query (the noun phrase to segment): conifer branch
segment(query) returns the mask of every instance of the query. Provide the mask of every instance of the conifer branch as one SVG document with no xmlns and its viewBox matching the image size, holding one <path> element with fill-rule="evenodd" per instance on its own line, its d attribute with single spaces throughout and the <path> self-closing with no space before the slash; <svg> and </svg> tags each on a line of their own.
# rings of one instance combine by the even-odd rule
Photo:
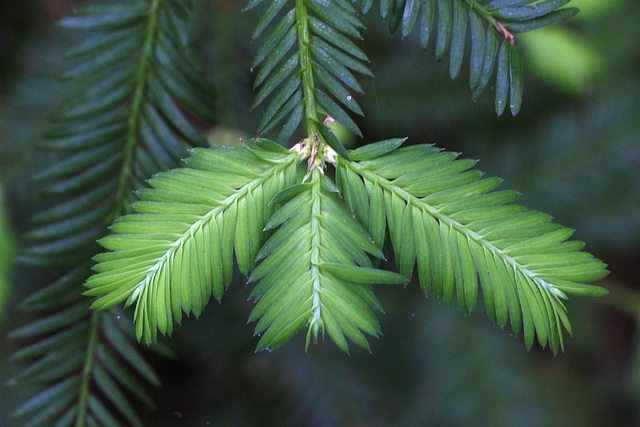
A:
<svg viewBox="0 0 640 427">
<path fill-rule="evenodd" d="M 253 107 L 272 97 L 259 128 L 261 133 L 283 122 L 278 142 L 285 143 L 304 118 L 308 136 L 289 150 L 260 138 L 238 149 L 197 150 L 186 166 L 151 180 L 152 190 L 141 192 L 136 214 L 122 217 L 113 227 L 115 234 L 100 240 L 104 247 L 113 251 L 98 256 L 97 274 L 89 279 L 87 295 L 97 296 L 94 308 L 107 308 L 126 299 L 128 304 L 135 303 L 138 338 L 153 343 L 158 331 L 169 334 L 184 312 L 199 315 L 210 294 L 220 298 L 229 281 L 232 261 L 234 249 L 240 270 L 257 284 L 251 295 L 258 302 L 249 319 L 257 322 L 258 349 L 277 349 L 306 326 L 308 344 L 326 332 L 341 349 L 348 351 L 347 338 L 366 349 L 370 348 L 363 333 L 376 336 L 381 332 L 371 310 L 380 308 L 370 286 L 375 283 L 407 283 L 417 263 L 421 286 L 450 304 L 455 297 L 466 313 L 475 307 L 480 282 L 489 315 L 503 327 L 510 315 L 514 332 L 523 329 L 528 349 L 536 338 L 556 352 L 562 347 L 562 328 L 571 330 L 562 300 L 569 293 L 601 296 L 605 290 L 585 284 L 608 274 L 603 263 L 581 251 L 581 242 L 565 242 L 572 232 L 552 222 L 549 216 L 509 204 L 516 197 L 514 192 L 492 192 L 501 182 L 497 179 L 480 180 L 482 173 L 471 169 L 475 161 L 453 160 L 458 156 L 427 145 L 399 148 L 404 139 L 385 140 L 348 153 L 318 115 L 326 113 L 358 134 L 357 126 L 333 98 L 357 113 L 359 109 L 344 87 L 361 91 L 349 69 L 366 74 L 366 56 L 351 40 L 363 28 L 349 2 L 322 3 L 317 0 L 295 0 L 291 10 L 281 13 L 288 0 L 269 2 L 254 32 L 254 39 L 269 29 L 272 21 L 281 16 L 258 51 L 253 66 L 261 66 L 255 84 L 259 89 Z M 496 107 L 500 114 L 509 96 L 515 114 L 522 94 L 520 57 L 504 24 L 494 19 L 495 11 L 511 7 L 520 0 L 495 0 L 479 5 L 465 0 L 439 0 L 437 56 L 452 48 L 452 78 L 457 75 L 462 61 L 468 20 L 472 31 L 472 87 L 478 89 L 487 84 L 497 54 L 498 68 Z M 415 2 L 385 1 L 380 5 L 389 9 L 392 32 L 402 23 L 408 32 L 421 5 Z M 382 259 L 387 230 L 400 274 L 375 269 L 369 255 Z M 534 14 L 521 10 L 518 19 L 531 20 L 567 3 L 549 0 Z M 429 34 L 434 2 L 427 1 L 423 35 Z M 504 40 L 499 46 L 496 30 L 486 30 L 482 19 L 494 23 Z M 328 164 L 336 165 L 336 184 L 324 174 Z M 262 4 L 263 0 L 251 0 L 246 9 Z M 308 159 L 306 173 L 296 164 Z"/>
<path fill-rule="evenodd" d="M 496 113 L 500 117 L 508 103 L 514 116 L 519 112 L 521 107 L 524 79 L 521 55 L 515 42 L 515 33 L 527 32 L 563 21 L 570 18 L 579 11 L 575 8 L 563 8 L 571 0 L 490 0 L 486 1 L 474 0 L 383 0 L 380 4 L 380 12 L 383 19 L 388 17 L 390 31 L 394 32 L 401 27 L 402 37 L 407 37 L 419 21 L 420 41 L 423 50 L 428 47 L 433 33 L 436 32 L 436 57 L 440 62 L 450 48 L 450 77 L 455 80 L 459 74 L 464 57 L 468 26 L 471 40 L 470 83 L 475 102 L 489 85 L 492 76 L 497 67 L 495 106 Z M 365 13 L 371 8 L 371 1 L 364 1 L 361 9 Z M 422 11 L 421 20 L 417 19 Z"/>
<path fill-rule="evenodd" d="M 476 161 L 454 160 L 458 154 L 442 152 L 435 147 L 424 145 L 396 149 L 404 140 L 389 140 L 370 145 L 350 153 L 354 162 L 338 160 L 338 186 L 344 193 L 347 204 L 382 248 L 385 240 L 385 217 L 398 268 L 409 279 L 417 262 L 421 287 L 426 293 L 432 290 L 449 305 L 456 296 L 463 311 L 471 311 L 475 306 L 479 275 L 489 316 L 503 328 L 509 313 L 515 334 L 523 328 L 527 348 L 531 348 L 536 333 L 541 346 L 549 344 L 554 353 L 563 347 L 562 326 L 571 331 L 566 309 L 561 300 L 572 294 L 597 296 L 607 293 L 603 288 L 584 284 L 605 277 L 608 273 L 605 265 L 590 254 L 580 251 L 585 245 L 581 242 L 565 242 L 574 232 L 550 221 L 552 217 L 509 204 L 518 196 L 515 192 L 503 191 L 492 192 L 502 183 L 498 178 L 480 180 L 481 172 L 470 169 Z"/>
<path fill-rule="evenodd" d="M 347 2 L 325 2 L 318 0 L 294 0 L 292 9 L 283 15 L 266 37 L 253 62 L 253 67 L 262 66 L 256 77 L 255 87 L 261 87 L 254 100 L 253 109 L 270 97 L 271 101 L 266 108 L 258 130 L 262 135 L 280 123 L 284 123 L 277 139 L 283 145 L 305 118 L 307 140 L 312 145 L 317 144 L 316 140 L 337 147 L 337 151 L 347 154 L 323 122 L 325 115 L 332 116 L 356 135 L 361 136 L 359 128 L 342 106 L 361 116 L 363 112 L 349 91 L 361 93 L 362 89 L 350 70 L 363 74 L 372 74 L 363 63 L 368 61 L 367 56 L 350 38 L 361 38 L 360 31 L 364 27 L 357 16 L 352 5 Z M 255 30 L 254 39 L 270 29 L 270 24 L 289 1 L 281 0 L 269 4 Z M 245 10 L 251 9 L 260 4 L 262 0 L 250 1 Z M 297 42 L 297 50 L 290 54 Z"/>
<path fill-rule="evenodd" d="M 311 60 L 309 47 L 310 43 L 308 19 L 307 9 L 303 0 L 295 0 L 296 23 L 297 27 L 302 80 L 303 95 L 307 133 L 308 140 L 312 142 L 314 137 L 320 133 L 317 129 L 318 115 L 314 90 L 315 88 L 312 64 Z"/>
<path fill-rule="evenodd" d="M 176 15 L 177 1 L 145 0 L 130 3 L 81 8 L 78 16 L 64 19 L 60 26 L 87 34 L 83 42 L 70 48 L 64 55 L 77 63 L 63 74 L 78 89 L 55 115 L 41 147 L 60 152 L 60 161 L 48 167 L 38 178 L 44 184 L 45 192 L 60 200 L 51 208 L 36 215 L 34 222 L 42 225 L 27 234 L 34 242 L 21 256 L 21 262 L 40 267 L 69 268 L 61 278 L 33 295 L 23 303 L 24 307 L 48 313 L 43 319 L 12 332 L 14 337 L 38 337 L 39 341 L 16 354 L 17 359 L 30 360 L 32 364 L 16 377 L 17 382 L 32 381 L 43 387 L 43 391 L 18 409 L 15 416 L 31 415 L 31 424 L 42 425 L 57 422 L 80 426 L 100 422 L 109 424 L 121 417 L 133 426 L 142 424 L 123 390 L 151 406 L 151 400 L 132 374 L 132 368 L 154 385 L 159 383 L 153 372 L 112 319 L 122 315 L 89 310 L 82 295 L 82 285 L 89 274 L 88 262 L 99 252 L 95 239 L 106 235 L 106 227 L 128 209 L 134 188 L 139 188 L 152 173 L 177 163 L 185 154 L 184 144 L 197 145 L 204 141 L 186 120 L 172 98 L 180 99 L 203 116 L 212 118 L 205 101 L 210 95 L 210 88 L 198 73 L 199 66 L 186 51 L 172 51 L 173 46 L 182 46 L 183 23 Z M 98 388 L 120 414 L 112 414 L 95 394 Z M 119 360 L 135 361 L 135 366 L 124 367 Z M 55 400 L 56 393 L 64 391 L 64 400 Z M 53 368 L 55 361 L 61 361 L 61 367 Z M 71 338 L 74 346 L 63 346 Z"/>
</svg>

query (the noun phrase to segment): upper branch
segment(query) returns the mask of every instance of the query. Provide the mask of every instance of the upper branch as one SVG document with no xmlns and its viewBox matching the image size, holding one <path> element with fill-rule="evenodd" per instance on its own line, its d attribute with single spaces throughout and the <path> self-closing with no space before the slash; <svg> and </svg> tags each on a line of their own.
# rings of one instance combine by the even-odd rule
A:
<svg viewBox="0 0 640 427">
<path fill-rule="evenodd" d="M 293 7 L 286 12 L 281 13 L 287 0 L 270 2 L 256 28 L 254 38 L 258 38 L 267 27 L 270 31 L 256 54 L 253 67 L 261 66 L 256 78 L 255 87 L 261 87 L 254 100 L 253 108 L 271 97 L 258 128 L 258 133 L 263 134 L 281 124 L 278 141 L 283 144 L 289 139 L 304 119 L 308 142 L 312 145 L 326 143 L 334 147 L 340 144 L 323 123 L 325 115 L 329 115 L 357 135 L 361 136 L 359 128 L 344 108 L 361 116 L 362 112 L 353 95 L 363 92 L 352 72 L 371 74 L 363 62 L 368 61 L 366 55 L 351 39 L 360 37 L 360 30 L 364 28 L 351 4 L 347 2 L 325 2 L 318 0 L 295 0 Z M 263 0 L 254 0 L 246 8 L 253 8 Z M 347 155 L 346 150 L 337 148 L 338 154 Z M 271 29 L 270 24 L 281 14 L 275 25 Z"/>
<path fill-rule="evenodd" d="M 314 141 L 314 137 L 319 133 L 317 128 L 318 116 L 316 103 L 314 77 L 310 49 L 310 40 L 307 9 L 305 4 L 305 0 L 296 0 L 296 15 L 300 63 L 302 80 L 303 96 L 307 133 L 309 141 Z"/>
</svg>

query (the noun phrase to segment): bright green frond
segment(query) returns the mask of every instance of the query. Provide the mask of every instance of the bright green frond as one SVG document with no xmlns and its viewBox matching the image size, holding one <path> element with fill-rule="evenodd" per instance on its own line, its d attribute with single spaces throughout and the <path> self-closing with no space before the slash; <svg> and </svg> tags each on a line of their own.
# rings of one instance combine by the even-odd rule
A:
<svg viewBox="0 0 640 427">
<path fill-rule="evenodd" d="M 392 33 L 401 28 L 402 37 L 407 37 L 418 23 L 422 48 L 427 49 L 434 32 L 436 36 L 436 58 L 442 60 L 450 49 L 450 76 L 455 79 L 459 74 L 465 54 L 467 34 L 469 31 L 471 40 L 470 63 L 470 84 L 475 101 L 488 87 L 497 64 L 495 108 L 497 114 L 501 116 L 508 102 L 513 116 L 518 113 L 521 105 L 523 88 L 523 73 L 521 56 L 515 42 L 514 33 L 527 32 L 568 19 L 577 13 L 577 8 L 562 8 L 571 0 L 488 0 L 484 1 L 470 0 L 381 0 L 381 14 L 383 18 L 389 17 L 389 28 Z M 363 2 L 363 12 L 367 12 L 371 5 L 371 1 Z"/>
<path fill-rule="evenodd" d="M 597 296 L 606 293 L 605 289 L 585 284 L 605 277 L 608 273 L 605 264 L 582 250 L 582 242 L 566 241 L 574 232 L 553 222 L 551 216 L 510 204 L 518 195 L 510 191 L 494 191 L 502 181 L 495 178 L 481 179 L 482 174 L 472 168 L 476 161 L 454 159 L 458 156 L 427 145 L 411 146 L 392 151 L 402 140 L 391 140 L 370 145 L 352 152 L 351 157 L 362 161 L 353 163 L 339 158 L 337 173 L 337 183 L 348 205 L 359 221 L 366 226 L 380 249 L 384 246 L 387 226 L 399 272 L 410 279 L 417 261 L 420 283 L 425 293 L 431 290 L 448 305 L 456 298 L 464 312 L 474 310 L 479 284 L 482 288 L 487 314 L 503 328 L 509 316 L 515 333 L 523 329 L 526 345 L 531 348 L 536 334 L 542 347 L 548 343 L 555 353 L 562 345 L 562 328 L 571 330 L 562 300 L 569 294 Z"/>
<path fill-rule="evenodd" d="M 267 228 L 279 227 L 258 253 L 258 258 L 262 260 L 250 277 L 250 281 L 259 281 L 251 295 L 257 302 L 249 321 L 259 320 L 254 332 L 261 336 L 257 349 L 274 349 L 283 345 L 302 328 L 307 327 L 307 345 L 326 332 L 341 349 L 348 352 L 346 337 L 365 349 L 370 349 L 363 333 L 375 336 L 380 335 L 380 328 L 372 309 L 379 307 L 371 288 L 372 283 L 406 283 L 406 279 L 397 274 L 373 268 L 368 254 L 381 258 L 383 254 L 362 226 L 351 217 L 337 197 L 325 190 L 333 185 L 323 183 L 330 180 L 315 169 L 310 182 L 295 192 L 289 192 L 288 201 L 269 220 Z"/>
<path fill-rule="evenodd" d="M 232 279 L 234 251 L 240 271 L 246 274 L 254 267 L 256 255 L 263 241 L 263 231 L 276 206 L 269 203 L 276 194 L 295 183 L 297 176 L 299 155 L 265 141 L 258 141 L 240 148 L 194 149 L 184 168 L 158 174 L 149 182 L 153 188 L 139 191 L 140 200 L 133 205 L 138 214 L 121 217 L 112 227 L 113 233 L 100 241 L 102 246 L 113 251 L 97 255 L 96 273 L 87 282 L 86 295 L 97 296 L 93 308 L 107 308 L 126 300 L 128 304 L 136 303 L 135 320 L 138 338 L 148 343 L 156 341 L 158 329 L 163 334 L 172 332 L 174 321 L 181 322 L 182 312 L 200 314 L 212 294 L 219 300 Z"/>
</svg>

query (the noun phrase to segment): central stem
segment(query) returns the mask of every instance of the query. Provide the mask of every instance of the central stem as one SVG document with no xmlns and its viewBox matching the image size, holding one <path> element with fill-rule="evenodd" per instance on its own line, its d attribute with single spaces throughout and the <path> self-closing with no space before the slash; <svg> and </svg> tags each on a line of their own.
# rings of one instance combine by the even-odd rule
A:
<svg viewBox="0 0 640 427">
<path fill-rule="evenodd" d="M 319 132 L 317 126 L 318 114 L 316 108 L 313 73 L 309 47 L 310 41 L 307 9 L 304 0 L 296 0 L 296 16 L 299 46 L 299 57 L 301 69 L 302 85 L 304 100 L 305 115 L 309 142 L 312 147 L 321 144 L 318 138 Z"/>
<path fill-rule="evenodd" d="M 464 0 L 468 5 L 471 11 L 475 10 L 507 40 L 513 44 L 514 42 L 514 36 L 494 17 L 492 13 L 488 11 L 481 5 L 477 3 L 477 0 Z"/>
<path fill-rule="evenodd" d="M 324 324 L 322 314 L 320 295 L 322 291 L 321 286 L 318 264 L 322 262 L 319 251 L 321 244 L 321 233 L 319 220 L 322 216 L 321 191 L 321 181 L 322 177 L 320 172 L 317 168 L 312 171 L 312 195 L 313 201 L 310 221 L 312 238 L 311 247 L 311 270 L 313 281 L 312 293 L 313 297 L 312 304 L 312 314 L 309 322 L 306 343 L 307 348 L 311 340 L 316 344 L 319 333 L 324 332 Z"/>
<path fill-rule="evenodd" d="M 149 7 L 149 18 L 139 59 L 135 81 L 135 87 L 132 102 L 129 110 L 128 129 L 124 148 L 122 165 L 117 187 L 115 207 L 110 223 L 123 214 L 128 204 L 128 196 L 131 192 L 131 182 L 133 175 L 133 166 L 138 146 L 138 135 L 144 102 L 151 62 L 154 54 L 161 0 L 153 0 Z"/>
</svg>

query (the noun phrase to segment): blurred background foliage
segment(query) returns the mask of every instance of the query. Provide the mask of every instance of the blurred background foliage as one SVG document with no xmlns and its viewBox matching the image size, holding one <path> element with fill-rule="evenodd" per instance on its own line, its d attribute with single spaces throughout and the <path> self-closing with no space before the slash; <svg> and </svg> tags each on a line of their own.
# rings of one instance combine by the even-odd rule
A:
<svg viewBox="0 0 640 427">
<path fill-rule="evenodd" d="M 158 410 L 144 414 L 148 425 L 177 426 L 218 425 L 551 425 L 640 425 L 640 343 L 636 338 L 640 307 L 640 33 L 640 3 L 635 0 L 572 0 L 583 11 L 569 22 L 518 37 L 525 61 L 526 82 L 523 109 L 517 117 L 495 118 L 491 90 L 473 105 L 464 73 L 456 82 L 448 78 L 448 65 L 435 62 L 433 48 L 423 53 L 414 37 L 389 36 L 387 26 L 375 13 L 368 14 L 364 45 L 375 77 L 362 80 L 366 95 L 359 98 L 366 116 L 358 123 L 366 137 L 361 141 L 343 132 L 343 141 L 351 147 L 391 137 L 408 136 L 413 143 L 431 143 L 481 160 L 479 166 L 490 176 L 503 176 L 506 187 L 522 191 L 522 204 L 553 214 L 560 223 L 577 229 L 576 237 L 588 242 L 587 249 L 609 264 L 612 274 L 602 284 L 612 292 L 602 299 L 573 298 L 568 304 L 574 332 L 563 353 L 554 358 L 549 351 L 536 348 L 527 353 L 521 340 L 491 324 L 481 307 L 468 318 L 434 300 L 427 301 L 413 283 L 402 292 L 377 289 L 387 313 L 382 319 L 383 337 L 373 344 L 372 355 L 357 350 L 347 357 L 330 345 L 314 346 L 305 355 L 300 339 L 273 353 L 255 353 L 251 327 L 245 324 L 250 309 L 247 287 L 241 277 L 220 305 L 213 301 L 199 320 L 187 319 L 169 343 L 179 355 L 175 361 L 155 360 L 165 385 L 155 392 Z M 57 78 L 61 48 L 70 38 L 55 29 L 54 21 L 70 13 L 75 2 L 68 0 L 33 0 L 21 2 L 0 1 L 0 180 L 4 188 L 0 204 L 0 381 L 4 382 L 20 368 L 6 360 L 19 344 L 5 338 L 7 331 L 30 320 L 16 308 L 18 302 L 48 280 L 47 274 L 13 266 L 11 287 L 7 279 L 14 237 L 18 246 L 29 215 L 46 205 L 29 179 L 49 158 L 34 148 L 48 117 L 69 88 Z M 194 23 L 197 47 L 218 90 L 219 128 L 203 130 L 213 145 L 230 145 L 254 133 L 261 111 L 248 112 L 253 97 L 250 63 L 256 47 L 250 43 L 250 31 L 259 16 L 240 12 L 241 0 L 200 0 Z M 0 426 L 13 426 L 9 413 L 30 391 L 0 388 Z"/>
</svg>

